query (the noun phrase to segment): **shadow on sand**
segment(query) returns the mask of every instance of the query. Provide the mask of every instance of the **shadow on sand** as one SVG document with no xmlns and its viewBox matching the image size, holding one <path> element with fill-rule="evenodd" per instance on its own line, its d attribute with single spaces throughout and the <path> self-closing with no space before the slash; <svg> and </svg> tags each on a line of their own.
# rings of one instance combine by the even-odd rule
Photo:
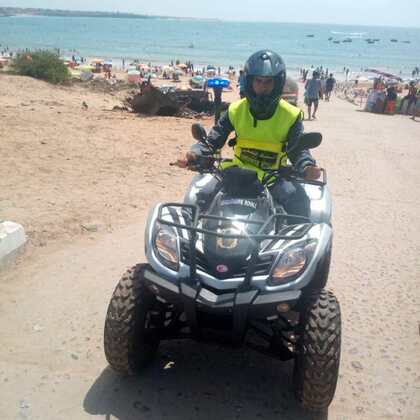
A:
<svg viewBox="0 0 420 420">
<path fill-rule="evenodd" d="M 292 420 L 326 419 L 328 414 L 316 415 L 307 413 L 298 406 L 291 390 L 293 362 L 280 362 L 243 348 L 237 350 L 224 348 L 214 344 L 197 343 L 190 341 L 174 341 L 161 344 L 158 357 L 153 364 L 137 377 L 123 378 L 114 373 L 109 367 L 105 369 L 92 385 L 84 400 L 84 410 L 93 415 L 103 415 L 107 419 L 116 418 L 122 420 L 134 419 L 139 420 L 178 419 L 187 420 L 274 419 Z"/>
</svg>

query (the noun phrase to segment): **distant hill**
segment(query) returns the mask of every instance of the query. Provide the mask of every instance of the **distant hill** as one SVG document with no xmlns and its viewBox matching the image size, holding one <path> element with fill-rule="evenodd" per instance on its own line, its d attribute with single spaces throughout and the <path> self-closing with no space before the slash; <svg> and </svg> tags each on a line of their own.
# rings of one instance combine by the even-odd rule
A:
<svg viewBox="0 0 420 420">
<path fill-rule="evenodd" d="M 56 9 L 27 8 L 4 7 L 0 7 L 0 17 L 6 17 L 23 15 L 32 16 L 45 16 L 68 17 L 89 17 L 112 18 L 121 18 L 144 19 L 171 18 L 167 16 L 156 16 L 137 14 L 130 13 L 110 12 L 88 11 L 75 11 Z"/>
</svg>

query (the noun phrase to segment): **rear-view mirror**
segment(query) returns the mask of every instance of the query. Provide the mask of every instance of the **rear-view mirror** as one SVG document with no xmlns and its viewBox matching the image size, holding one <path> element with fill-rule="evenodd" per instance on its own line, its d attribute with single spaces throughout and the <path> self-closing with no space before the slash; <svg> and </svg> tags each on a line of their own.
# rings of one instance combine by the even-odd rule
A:
<svg viewBox="0 0 420 420">
<path fill-rule="evenodd" d="M 193 138 L 199 141 L 205 140 L 207 138 L 207 134 L 206 131 L 202 125 L 198 123 L 193 123 L 195 124 L 192 124 L 191 130 Z"/>
<path fill-rule="evenodd" d="M 321 133 L 316 132 L 313 132 L 309 133 L 305 133 L 300 136 L 296 144 L 292 147 L 287 149 L 287 153 L 300 151 L 306 149 L 312 149 L 317 147 L 321 144 L 322 138 L 322 137 Z"/>
</svg>

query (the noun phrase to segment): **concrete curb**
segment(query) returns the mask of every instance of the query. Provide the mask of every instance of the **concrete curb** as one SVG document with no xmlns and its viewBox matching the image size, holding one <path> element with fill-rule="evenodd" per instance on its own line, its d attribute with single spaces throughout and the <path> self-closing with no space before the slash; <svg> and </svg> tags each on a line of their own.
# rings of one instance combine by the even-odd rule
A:
<svg viewBox="0 0 420 420">
<path fill-rule="evenodd" d="M 4 268 L 8 265 L 15 261 L 16 257 L 24 251 L 27 238 L 24 230 L 22 226 L 14 222 L 8 221 L 0 221 L 0 269 Z"/>
</svg>

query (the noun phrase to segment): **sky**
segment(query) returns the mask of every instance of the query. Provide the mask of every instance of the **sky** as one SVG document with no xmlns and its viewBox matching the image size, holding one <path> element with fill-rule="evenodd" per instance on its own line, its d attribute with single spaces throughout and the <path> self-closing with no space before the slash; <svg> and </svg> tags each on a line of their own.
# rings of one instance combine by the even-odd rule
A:
<svg viewBox="0 0 420 420">
<path fill-rule="evenodd" d="M 262 21 L 342 24 L 415 27 L 420 27 L 420 0 L 348 0 L 344 1 L 340 0 L 293 1 L 289 0 L 259 0 L 255 1 L 225 0 L 200 1 L 194 0 L 160 0 L 156 1 L 128 0 L 51 0 L 0 0 L 0 7 L 29 7 L 57 9 L 122 12 L 183 17 L 206 18 L 241 21 Z"/>
</svg>

